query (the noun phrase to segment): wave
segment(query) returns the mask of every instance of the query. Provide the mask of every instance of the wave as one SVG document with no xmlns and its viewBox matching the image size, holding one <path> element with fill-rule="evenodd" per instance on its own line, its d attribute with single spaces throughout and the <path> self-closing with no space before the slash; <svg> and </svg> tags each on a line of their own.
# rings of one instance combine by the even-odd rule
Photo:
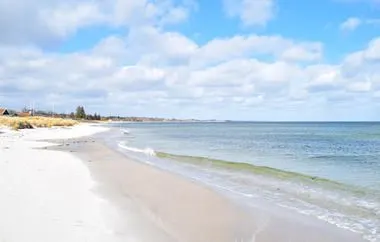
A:
<svg viewBox="0 0 380 242">
<path fill-rule="evenodd" d="M 229 161 L 196 156 L 192 156 L 180 155 L 157 151 L 150 148 L 142 149 L 128 146 L 125 142 L 121 142 L 118 146 L 126 150 L 156 157 L 158 160 L 151 159 L 153 167 L 157 165 L 161 167 L 159 160 L 164 160 L 182 163 L 185 163 L 183 173 L 212 187 L 249 199 L 260 196 L 270 199 L 281 206 L 290 208 L 304 214 L 314 216 L 327 222 L 352 231 L 363 234 L 363 237 L 370 241 L 376 241 L 379 235 L 372 232 L 374 228 L 378 227 L 379 221 L 378 216 L 380 213 L 380 193 L 362 188 L 319 177 L 263 166 L 259 166 L 247 163 L 240 163 Z M 202 176 L 195 175 L 191 172 L 200 167 L 208 169 L 202 172 L 213 172 L 208 174 L 213 174 L 212 178 L 206 178 Z M 182 174 L 180 169 L 179 173 Z"/>
<path fill-rule="evenodd" d="M 219 171 L 228 171 L 228 173 L 212 173 L 217 175 L 228 174 L 220 177 L 225 179 L 226 183 L 220 182 L 211 182 L 211 186 L 224 190 L 249 198 L 257 196 L 261 196 L 271 200 L 280 205 L 298 211 L 303 214 L 311 215 L 327 222 L 363 235 L 363 237 L 370 241 L 375 241 L 380 237 L 375 231 L 379 224 L 380 204 L 380 195 L 377 191 L 342 183 L 324 178 L 263 166 L 258 166 L 247 163 L 240 163 L 229 161 L 203 157 L 179 155 L 156 151 L 157 158 L 167 159 L 179 162 L 183 162 L 197 166 L 203 166 L 207 169 L 212 168 L 212 172 Z M 236 186 L 236 182 L 240 185 Z M 230 184 L 225 186 L 222 184 Z"/>
<path fill-rule="evenodd" d="M 130 131 L 127 129 L 121 129 L 121 132 L 124 134 L 130 134 Z"/>
<path fill-rule="evenodd" d="M 142 149 L 134 147 L 127 146 L 125 143 L 121 142 L 117 145 L 121 148 L 129 151 L 140 153 L 141 153 L 145 154 L 149 156 L 156 156 L 156 152 L 153 149 L 149 148 Z"/>
<path fill-rule="evenodd" d="M 239 172 L 252 173 L 256 175 L 261 175 L 266 177 L 288 181 L 300 182 L 306 185 L 311 185 L 322 186 L 331 189 L 336 189 L 342 191 L 346 191 L 360 196 L 364 196 L 368 193 L 373 193 L 374 191 L 360 187 L 343 183 L 325 178 L 295 172 L 291 171 L 283 170 L 271 167 L 263 166 L 259 166 L 244 162 L 235 162 L 217 159 L 203 157 L 197 156 L 192 156 L 180 155 L 163 152 L 156 151 L 155 154 L 158 158 L 167 159 L 179 162 L 183 162 L 192 164 L 197 165 L 206 166 L 214 168 L 226 170 Z"/>
<path fill-rule="evenodd" d="M 219 169 L 238 172 L 248 173 L 291 182 L 299 182 L 306 185 L 321 186 L 330 189 L 349 192 L 361 196 L 366 196 L 368 193 L 373 194 L 377 194 L 378 192 L 360 187 L 343 183 L 325 178 L 280 169 L 266 166 L 259 166 L 244 162 L 236 162 L 218 159 L 209 158 L 198 156 L 193 156 L 181 155 L 158 151 L 150 148 L 145 148 L 143 149 L 129 146 L 124 142 L 120 142 L 118 145 L 119 147 L 132 152 L 141 153 L 149 156 L 153 156 L 162 159 L 202 166 L 206 166 L 209 168 Z"/>
<path fill-rule="evenodd" d="M 270 175 L 279 178 L 287 179 L 292 178 L 300 178 L 305 180 L 309 180 L 315 182 L 327 181 L 336 184 L 340 183 L 333 181 L 327 179 L 314 176 L 311 176 L 295 172 L 282 170 L 280 169 L 264 166 L 259 166 L 244 162 L 235 162 L 217 159 L 203 157 L 197 156 L 193 156 L 179 155 L 162 152 L 156 152 L 156 156 L 160 158 L 168 159 L 185 162 L 197 164 L 202 165 L 211 165 L 217 168 L 223 168 L 231 170 L 237 170 L 256 173 L 257 174 L 266 175 Z"/>
<path fill-rule="evenodd" d="M 236 162 L 218 159 L 209 158 L 198 156 L 193 156 L 181 155 L 158 151 L 150 148 L 140 148 L 129 146 L 125 142 L 121 142 L 117 145 L 123 149 L 133 152 L 140 153 L 150 156 L 154 156 L 158 158 L 168 160 L 202 166 L 206 166 L 210 168 L 227 170 L 228 171 L 232 171 L 250 173 L 276 179 L 287 181 L 300 182 L 307 185 L 313 185 L 327 187 L 330 189 L 336 189 L 342 191 L 347 191 L 362 196 L 366 195 L 368 192 L 373 193 L 374 191 L 355 186 L 342 183 L 325 178 L 294 172 L 266 166 L 259 166 L 244 162 Z"/>
</svg>

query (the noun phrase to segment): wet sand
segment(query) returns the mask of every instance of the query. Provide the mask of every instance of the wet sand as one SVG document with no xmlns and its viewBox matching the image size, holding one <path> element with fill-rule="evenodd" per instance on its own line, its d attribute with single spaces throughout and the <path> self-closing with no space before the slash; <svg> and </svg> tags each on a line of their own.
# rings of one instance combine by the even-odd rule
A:
<svg viewBox="0 0 380 242">
<path fill-rule="evenodd" d="M 106 146 L 99 138 L 91 137 L 67 140 L 64 145 L 52 148 L 63 150 L 76 155 L 87 165 L 98 185 L 97 191 L 106 199 L 111 200 L 124 213 L 122 217 L 130 222 L 126 224 L 122 220 L 115 228 L 115 233 L 123 233 L 133 227 L 137 237 L 142 241 L 178 241 L 201 242 L 213 241 L 224 242 L 238 241 L 271 242 L 284 241 L 301 242 L 306 241 L 311 242 L 362 241 L 359 236 L 345 230 L 337 228 L 324 222 L 291 212 L 279 213 L 258 208 L 246 208 L 236 204 L 221 194 L 203 185 L 163 170 L 131 159 L 121 153 Z"/>
<path fill-rule="evenodd" d="M 117 204 L 120 210 L 125 212 L 125 216 L 130 222 L 127 226 L 133 226 L 142 241 L 185 241 L 194 242 L 217 241 L 223 242 L 240 241 L 249 241 L 252 236 L 250 226 L 249 217 L 245 215 L 243 211 L 223 197 L 211 190 L 170 173 L 161 170 L 132 160 L 91 138 L 66 141 L 63 146 L 48 148 L 53 149 L 65 150 L 76 155 L 86 163 L 98 184 L 98 192 L 108 199 Z M 116 233 L 123 233 L 124 226 L 120 223 Z M 152 237 L 152 233 L 157 234 Z"/>
</svg>

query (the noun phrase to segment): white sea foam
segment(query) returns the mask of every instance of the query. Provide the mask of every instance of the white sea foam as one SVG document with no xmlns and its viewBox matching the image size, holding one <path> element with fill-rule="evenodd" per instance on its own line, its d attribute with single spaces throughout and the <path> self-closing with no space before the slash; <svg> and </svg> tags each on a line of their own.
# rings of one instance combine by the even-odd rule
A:
<svg viewBox="0 0 380 242">
<path fill-rule="evenodd" d="M 149 148 L 142 149 L 134 147 L 127 146 L 125 143 L 126 142 L 121 142 L 117 145 L 121 148 L 125 150 L 134 152 L 141 153 L 145 154 L 149 156 L 156 156 L 156 152 L 153 149 Z"/>
<path fill-rule="evenodd" d="M 124 134 L 130 134 L 130 131 L 127 129 L 121 129 L 121 132 Z"/>
</svg>

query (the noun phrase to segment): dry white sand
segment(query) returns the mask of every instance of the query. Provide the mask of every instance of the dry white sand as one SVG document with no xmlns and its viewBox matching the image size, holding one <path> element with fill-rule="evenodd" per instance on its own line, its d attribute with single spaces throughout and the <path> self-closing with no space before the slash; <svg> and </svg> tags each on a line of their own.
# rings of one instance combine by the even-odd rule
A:
<svg viewBox="0 0 380 242">
<path fill-rule="evenodd" d="M 47 129 L 12 131 L 5 129 L 0 130 L 0 242 L 51 242 L 68 241 L 72 242 L 97 241 L 135 241 L 124 236 L 113 234 L 112 228 L 117 212 L 113 206 L 105 200 L 98 197 L 92 190 L 95 185 L 86 166 L 77 158 L 68 153 L 34 148 L 43 147 L 51 144 L 44 142 L 36 142 L 36 140 L 47 139 L 60 139 L 77 137 L 89 135 L 107 130 L 104 128 L 87 125 L 80 125 L 73 128 Z"/>
</svg>

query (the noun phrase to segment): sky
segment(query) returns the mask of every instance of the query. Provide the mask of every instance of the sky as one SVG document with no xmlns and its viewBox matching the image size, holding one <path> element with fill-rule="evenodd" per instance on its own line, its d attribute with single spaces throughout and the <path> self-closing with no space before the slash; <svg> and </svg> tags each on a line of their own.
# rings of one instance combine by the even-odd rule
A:
<svg viewBox="0 0 380 242">
<path fill-rule="evenodd" d="M 165 0 L 0 0 L 0 106 L 15 109 L 31 106 L 45 111 L 70 112 L 82 104 L 89 113 L 97 112 L 103 115 L 150 116 L 154 117 L 270 121 L 370 121 L 380 120 L 380 0 Z"/>
</svg>

